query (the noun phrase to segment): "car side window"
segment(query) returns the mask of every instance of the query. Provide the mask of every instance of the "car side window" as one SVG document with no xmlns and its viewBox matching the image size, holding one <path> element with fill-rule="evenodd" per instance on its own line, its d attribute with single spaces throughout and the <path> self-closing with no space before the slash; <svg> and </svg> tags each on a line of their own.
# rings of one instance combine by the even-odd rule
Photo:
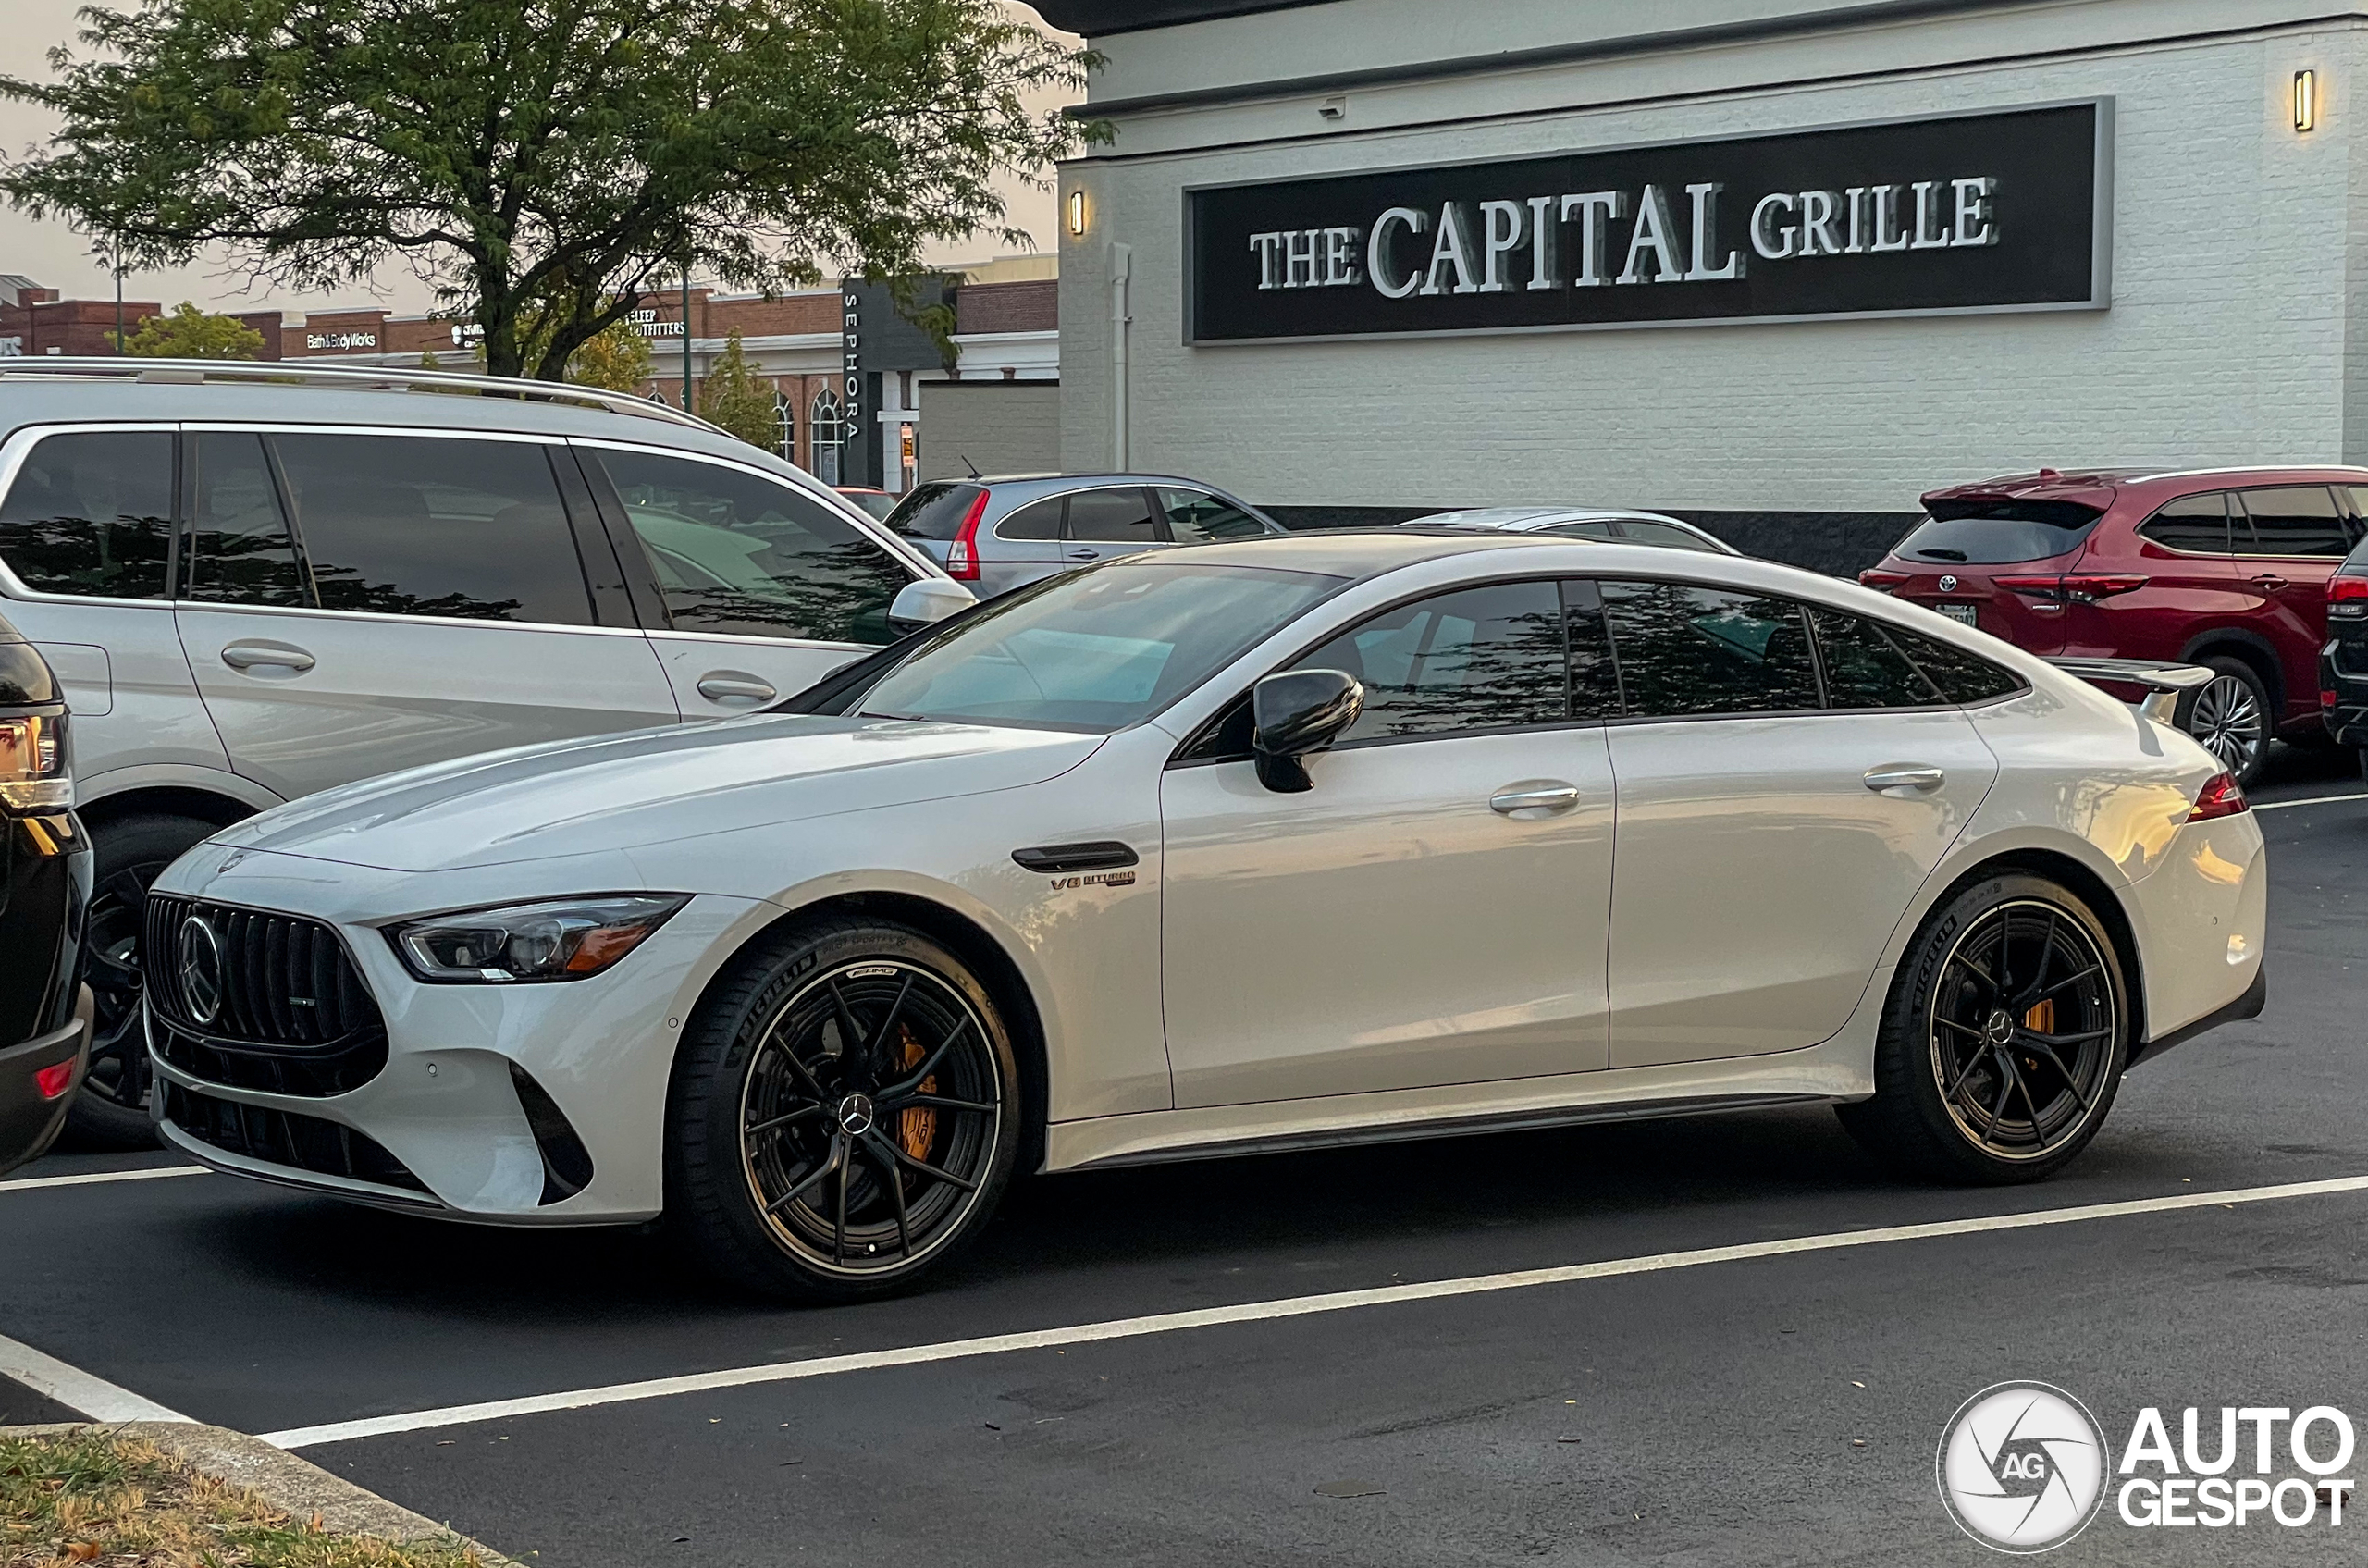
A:
<svg viewBox="0 0 2368 1568">
<path fill-rule="evenodd" d="M 2014 695 L 2029 689 L 2021 676 L 1974 653 L 1899 627 L 1885 625 L 1884 635 L 1903 650 L 1939 688 L 1948 701 L 1963 705 L 1979 703 Z"/>
<path fill-rule="evenodd" d="M 1169 526 L 1170 537 L 1177 543 L 1199 543 L 1217 540 L 1264 537 L 1269 530 L 1239 508 L 1204 492 L 1161 488 L 1156 492 Z"/>
<path fill-rule="evenodd" d="M 308 578 L 287 524 L 278 486 L 259 435 L 248 432 L 198 432 L 188 438 L 193 496 L 183 593 L 191 599 L 253 605 L 298 606 L 314 603 Z"/>
<path fill-rule="evenodd" d="M 2164 504 L 2137 529 L 2140 535 L 2169 549 L 2199 554 L 2226 554 L 2231 549 L 2226 497 L 2222 491 L 2178 498 Z"/>
<path fill-rule="evenodd" d="M 679 630 L 879 645 L 894 640 L 885 611 L 913 574 L 854 524 L 789 485 L 720 464 L 653 453 L 604 450 L 597 452 L 655 572 L 672 623 Z"/>
<path fill-rule="evenodd" d="M 1142 489 L 1129 487 L 1081 492 L 1068 496 L 1067 537 L 1072 540 L 1091 542 L 1152 543 L 1157 539 L 1148 495 Z"/>
<path fill-rule="evenodd" d="M 1686 530 L 1664 524 L 1629 519 L 1622 521 L 1621 525 L 1626 537 L 1633 542 L 1708 553 L 1720 553 L 1703 539 Z"/>
<path fill-rule="evenodd" d="M 1365 686 L 1364 710 L 1338 744 L 1564 722 L 1567 713 L 1568 660 L 1560 594 L 1555 583 L 1518 581 L 1458 590 L 1387 611 L 1333 639 L 1294 663 L 1293 668 L 1343 670 Z"/>
<path fill-rule="evenodd" d="M 1620 538 L 1616 525 L 1610 520 L 1594 520 L 1551 525 L 1537 531 L 1547 535 L 1610 540 Z"/>
<path fill-rule="evenodd" d="M 320 604 L 325 608 L 428 617 L 590 624 L 588 592 L 547 450 L 541 444 L 428 438 L 321 434 L 272 437 Z"/>
<path fill-rule="evenodd" d="M 2242 526 L 2238 526 L 2237 553 L 2297 557 L 2324 557 L 2339 559 L 2350 552 L 2350 539 L 2331 490 L 2323 485 L 2245 489 L 2238 494 L 2251 524 L 2251 539 L 2248 544 Z"/>
<path fill-rule="evenodd" d="M 1007 540 L 1046 541 L 1061 538 L 1066 497 L 1054 497 L 1022 506 L 996 525 L 993 531 L 998 537 Z"/>
<path fill-rule="evenodd" d="M 1812 607 L 1809 611 L 1825 679 L 1828 707 L 1840 710 L 1931 706 L 1946 701 L 1939 688 L 1893 639 L 1887 629 L 1865 618 L 1823 607 Z"/>
<path fill-rule="evenodd" d="M 168 431 L 69 432 L 43 438 L 28 453 L 0 509 L 0 556 L 28 588 L 50 594 L 134 599 L 165 599 L 172 527 L 173 435 Z"/>
<path fill-rule="evenodd" d="M 1675 583 L 1617 581 L 1600 585 L 1628 711 L 1634 717 L 1661 717 L 1809 710 L 1819 707 L 1819 693 L 1801 606 L 1786 600 L 1727 589 Z"/>
</svg>

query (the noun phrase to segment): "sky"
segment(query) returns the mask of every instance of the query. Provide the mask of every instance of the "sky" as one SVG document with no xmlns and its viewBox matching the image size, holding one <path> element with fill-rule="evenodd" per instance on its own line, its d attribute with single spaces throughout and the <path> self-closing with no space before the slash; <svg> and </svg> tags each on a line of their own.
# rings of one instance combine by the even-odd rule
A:
<svg viewBox="0 0 2368 1568">
<path fill-rule="evenodd" d="M 423 313 L 430 303 L 429 289 L 399 265 L 386 268 L 369 283 L 322 296 L 253 289 L 218 254 L 187 267 L 131 273 L 123 284 L 127 299 L 157 301 L 168 307 L 185 299 L 224 312 L 253 311 L 277 304 L 290 313 L 379 304 L 400 313 Z M 92 257 L 89 240 L 56 219 L 41 222 L 0 204 L 0 273 L 23 275 L 74 298 L 111 299 L 114 286 L 105 260 Z M 47 53 L 61 44 L 83 53 L 75 37 L 75 13 L 91 0 L 0 0 L 8 20 L 0 29 L 0 74 L 39 80 L 52 76 Z M 1030 232 L 1042 251 L 1055 248 L 1055 196 L 1006 178 L 1001 187 L 1016 226 Z M 0 150 L 14 158 L 46 142 L 55 130 L 55 117 L 37 106 L 0 100 Z M 981 260 L 1003 248 L 983 241 L 931 247 L 929 258 L 935 265 Z M 108 0 L 116 8 L 128 9 L 137 0 Z M 1037 22 L 1031 10 L 1012 6 L 1027 20 Z M 1074 46 L 1080 41 L 1047 29 Z"/>
</svg>

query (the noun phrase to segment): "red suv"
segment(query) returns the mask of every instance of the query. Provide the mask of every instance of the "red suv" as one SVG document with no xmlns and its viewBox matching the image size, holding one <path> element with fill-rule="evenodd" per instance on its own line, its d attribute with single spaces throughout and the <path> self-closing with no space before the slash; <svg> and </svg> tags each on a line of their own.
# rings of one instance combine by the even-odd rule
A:
<svg viewBox="0 0 2368 1568">
<path fill-rule="evenodd" d="M 2330 577 L 2367 530 L 2368 469 L 2322 468 L 2063 472 L 2048 469 L 1936 490 L 1922 497 L 1928 516 L 1860 579 L 2044 655 L 2174 660 L 2210 666 L 2219 676 L 2181 701 L 2180 723 L 2244 782 L 2257 774 L 2271 736 L 2322 734 L 2318 675 Z"/>
</svg>

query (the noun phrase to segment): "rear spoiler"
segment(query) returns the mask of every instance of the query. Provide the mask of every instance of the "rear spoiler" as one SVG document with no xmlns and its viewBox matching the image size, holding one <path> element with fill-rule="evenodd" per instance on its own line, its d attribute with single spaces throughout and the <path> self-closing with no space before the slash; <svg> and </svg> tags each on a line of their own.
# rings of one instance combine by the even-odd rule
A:
<svg viewBox="0 0 2368 1568">
<path fill-rule="evenodd" d="M 2064 672 L 2090 681 L 2136 685 L 2146 688 L 2150 694 L 2139 706 L 2148 717 L 2166 724 L 2173 723 L 2179 696 L 2208 684 L 2218 673 L 2203 666 L 2151 661 L 2075 657 L 2051 659 L 2047 661 Z"/>
</svg>

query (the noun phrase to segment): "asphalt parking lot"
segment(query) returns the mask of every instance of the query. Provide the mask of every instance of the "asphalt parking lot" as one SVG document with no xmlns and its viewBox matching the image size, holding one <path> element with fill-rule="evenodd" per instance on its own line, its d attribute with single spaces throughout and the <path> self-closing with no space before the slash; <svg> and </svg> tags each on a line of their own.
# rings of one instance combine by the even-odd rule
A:
<svg viewBox="0 0 2368 1568">
<path fill-rule="evenodd" d="M 0 1335 L 177 1413 L 300 1444 L 308 1458 L 525 1560 L 558 1564 L 854 1562 L 1823 1563 L 1989 1561 L 1943 1514 L 1933 1489 L 1934 1443 L 1956 1406 L 1990 1383 L 2033 1377 L 2071 1390 L 2119 1434 L 2140 1406 L 2367 1405 L 2367 1188 L 2302 1195 L 2257 1190 L 2368 1175 L 2358 1057 L 2368 1005 L 2368 804 L 2348 758 L 2288 750 L 2255 796 L 2273 851 L 2270 1010 L 2132 1074 L 2103 1135 L 2069 1174 L 2041 1187 L 1983 1192 L 1898 1185 L 1874 1168 L 1821 1110 L 1496 1137 L 1036 1180 L 1020 1186 L 980 1249 L 919 1295 L 857 1308 L 795 1312 L 750 1303 L 684 1274 L 651 1237 L 480 1231 L 365 1211 L 209 1174 L 60 1184 L 55 1179 L 175 1167 L 168 1157 L 56 1154 L 0 1186 Z M 2110 1508 L 2058 1561 L 2140 1563 L 2356 1561 L 2338 1530 L 2134 1530 Z M 0 1421 L 62 1418 L 68 1410 L 0 1378 Z M 1064 1328 L 1079 1331 L 960 1355 L 911 1348 Z M 705 1377 L 825 1357 L 857 1363 L 820 1376 Z M 1095 1326 L 1231 1306 L 1217 1323 Z M 1379 1303 L 1314 1312 L 1312 1296 L 1380 1290 Z M 493 1415 L 465 1407 L 506 1400 L 552 1407 Z M 1736 1247 L 1723 1262 L 1666 1255 Z M 1983 1228 L 1988 1216 L 2058 1220 Z M 1475 1280 L 1462 1294 L 1406 1288 Z M 2135 1213 L 2059 1214 L 2119 1202 Z"/>
</svg>

